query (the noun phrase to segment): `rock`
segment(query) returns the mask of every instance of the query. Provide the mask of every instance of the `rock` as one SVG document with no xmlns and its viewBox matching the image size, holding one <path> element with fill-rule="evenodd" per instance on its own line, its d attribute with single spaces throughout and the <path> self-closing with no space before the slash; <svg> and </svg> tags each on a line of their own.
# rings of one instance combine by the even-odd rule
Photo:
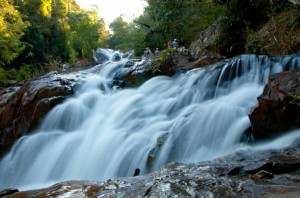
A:
<svg viewBox="0 0 300 198">
<path fill-rule="evenodd" d="M 226 58 L 225 57 L 219 56 L 207 55 L 203 55 L 205 56 L 201 56 L 192 62 L 189 62 L 180 66 L 180 69 L 186 71 L 191 70 L 197 68 L 203 67 L 209 65 L 222 61 Z"/>
<path fill-rule="evenodd" d="M 54 72 L 51 72 L 46 75 L 25 83 L 20 87 L 10 87 L 3 91 L 0 96 L 0 156 L 6 152 L 19 137 L 27 134 L 36 127 L 45 114 L 55 106 L 63 101 L 67 97 L 73 94 L 76 83 L 75 77 L 63 77 Z"/>
<path fill-rule="evenodd" d="M 255 174 L 249 177 L 252 179 L 272 179 L 274 176 L 274 174 L 270 172 L 263 170 L 261 170 Z"/>
<path fill-rule="evenodd" d="M 189 50 L 196 58 L 199 58 L 200 56 L 213 55 L 219 55 L 212 49 L 216 48 L 214 46 L 218 41 L 222 32 L 222 24 L 221 20 L 218 20 L 215 22 L 200 34 L 197 40 L 191 43 Z"/>
<path fill-rule="evenodd" d="M 136 168 L 133 176 L 138 176 L 140 173 L 140 169 L 138 168 Z"/>
<path fill-rule="evenodd" d="M 19 190 L 17 189 L 12 188 L 8 189 L 5 189 L 0 191 L 0 197 L 1 197 L 13 194 L 14 193 L 19 192 Z"/>
<path fill-rule="evenodd" d="M 300 69 L 295 69 L 295 70 L 284 72 L 277 74 L 271 75 L 267 84 L 264 89 L 263 94 L 258 97 L 258 106 L 253 109 L 249 116 L 252 126 L 252 130 L 253 136 L 255 140 L 261 139 L 268 138 L 280 135 L 290 130 L 300 127 Z"/>
<path fill-rule="evenodd" d="M 133 61 L 129 61 L 125 63 L 125 69 L 117 78 L 118 80 L 122 79 L 127 87 L 136 87 L 140 85 L 151 78 L 152 77 L 151 73 L 151 69 L 153 61 L 151 60 L 137 60 Z"/>
<path fill-rule="evenodd" d="M 152 149 L 150 150 L 148 154 L 146 168 L 147 166 L 147 171 L 150 172 L 151 172 L 151 171 L 153 167 L 154 162 L 155 162 L 158 155 L 159 154 L 162 147 L 165 143 L 167 139 L 170 135 L 170 133 L 168 132 L 163 133 L 161 136 L 160 135 L 157 139 L 156 146 Z"/>
<path fill-rule="evenodd" d="M 148 197 L 243 197 L 298 197 L 300 194 L 300 171 L 299 164 L 296 169 L 285 169 L 285 171 L 277 171 L 274 169 L 268 169 L 267 164 L 277 164 L 279 167 L 288 165 L 293 166 L 299 163 L 300 147 L 284 149 L 278 152 L 263 151 L 256 153 L 242 152 L 223 157 L 215 160 L 193 164 L 188 164 L 172 163 L 161 169 L 153 173 L 136 177 L 132 177 L 116 179 L 112 179 L 102 182 L 74 181 L 61 182 L 48 188 L 15 193 L 10 196 L 11 198 L 18 197 L 115 197 L 133 197 L 137 198 Z M 234 169 L 242 170 L 237 174 L 231 175 L 227 173 Z M 250 169 L 253 168 L 251 173 L 245 171 Z M 267 169 L 258 170 L 263 167 Z M 252 166 L 247 165 L 252 163 Z"/>
<path fill-rule="evenodd" d="M 300 5 L 300 0 L 287 0 L 290 2 L 295 5 Z"/>
</svg>

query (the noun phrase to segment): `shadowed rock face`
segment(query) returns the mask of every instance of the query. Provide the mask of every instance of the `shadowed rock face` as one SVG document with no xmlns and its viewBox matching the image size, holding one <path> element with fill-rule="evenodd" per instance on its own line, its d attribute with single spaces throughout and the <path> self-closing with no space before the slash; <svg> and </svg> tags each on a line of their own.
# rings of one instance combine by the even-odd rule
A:
<svg viewBox="0 0 300 198">
<path fill-rule="evenodd" d="M 51 197 L 55 196 L 74 197 L 132 197 L 136 198 L 141 197 L 237 197 L 270 197 L 274 196 L 283 197 L 292 197 L 300 194 L 299 186 L 300 176 L 300 163 L 299 156 L 300 152 L 299 145 L 293 148 L 285 149 L 276 153 L 269 151 L 256 153 L 240 152 L 211 161 L 195 164 L 183 164 L 173 163 L 158 171 L 148 175 L 126 178 L 108 180 L 104 182 L 70 181 L 60 183 L 45 189 L 19 192 L 10 195 L 10 197 Z"/>
<path fill-rule="evenodd" d="M 46 113 L 57 104 L 61 102 L 67 97 L 73 94 L 76 83 L 75 78 L 71 78 L 59 76 L 54 71 L 46 75 L 34 80 L 27 82 L 20 87 L 10 87 L 3 91 L 0 97 L 0 156 L 11 147 L 16 140 L 20 137 L 27 134 L 29 131 L 34 129 Z"/>
<path fill-rule="evenodd" d="M 281 134 L 287 131 L 292 129 L 299 128 L 300 126 L 300 68 L 295 70 L 289 71 L 276 74 L 270 76 L 267 84 L 264 89 L 263 93 L 258 98 L 258 106 L 251 112 L 249 116 L 253 129 L 253 134 L 255 139 L 267 138 L 276 136 Z"/>
</svg>

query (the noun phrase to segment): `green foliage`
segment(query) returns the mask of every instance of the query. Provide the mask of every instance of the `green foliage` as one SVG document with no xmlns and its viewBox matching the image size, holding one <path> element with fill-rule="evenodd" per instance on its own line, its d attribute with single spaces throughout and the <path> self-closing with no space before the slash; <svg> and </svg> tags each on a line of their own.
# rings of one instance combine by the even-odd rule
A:
<svg viewBox="0 0 300 198">
<path fill-rule="evenodd" d="M 6 70 L 4 70 L 1 66 L 0 69 L 0 80 L 7 78 L 6 77 Z"/>
<path fill-rule="evenodd" d="M 24 49 L 24 44 L 21 40 L 24 34 L 25 29 L 29 26 L 28 22 L 24 22 L 22 19 L 21 15 L 10 2 L 11 1 L 5 0 L 0 0 L 0 66 L 4 66 L 9 63 L 17 57 Z"/>
<path fill-rule="evenodd" d="M 108 39 L 107 42 L 110 48 L 115 49 L 119 49 L 124 51 L 128 51 L 134 49 L 137 55 L 141 55 L 146 47 L 145 42 L 146 36 L 146 32 L 142 29 L 137 26 L 133 23 L 128 23 L 124 21 L 122 17 L 117 17 L 109 26 L 113 33 Z"/>
<path fill-rule="evenodd" d="M 96 11 L 79 11 L 81 12 L 76 12 L 70 13 L 71 37 L 71 41 L 73 44 L 73 49 L 77 51 L 79 55 L 83 58 L 88 59 L 90 58 L 92 53 L 92 49 L 99 47 L 100 31 L 102 26 L 103 28 L 104 24 L 104 23 L 103 19 L 98 19 Z M 74 53 L 69 55 L 74 56 L 75 53 Z"/>
<path fill-rule="evenodd" d="M 16 72 L 17 74 L 16 70 L 12 69 L 3 69 L 1 66 L 0 69 L 0 86 L 2 87 L 6 87 L 17 83 Z"/>
<path fill-rule="evenodd" d="M 52 8 L 51 6 L 52 0 L 41 0 L 40 3 L 39 10 L 38 10 L 42 16 L 46 17 L 50 17 L 51 16 L 51 12 Z"/>
<path fill-rule="evenodd" d="M 262 53 L 262 49 L 266 49 L 270 46 L 286 48 L 285 52 L 294 52 L 298 50 L 300 45 L 294 35 L 299 35 L 299 10 L 291 13 L 295 16 L 276 15 L 288 5 L 287 1 L 277 0 L 175 0 L 147 0 L 148 4 L 143 14 L 131 23 L 125 22 L 121 16 L 110 24 L 111 36 L 107 31 L 103 20 L 97 16 L 97 10 L 87 11 L 80 9 L 75 0 L 0 0 L 0 78 L 13 77 L 6 70 L 10 68 L 19 69 L 18 79 L 35 76 L 38 72 L 56 68 L 62 62 L 74 63 L 80 59 L 90 60 L 92 54 L 92 50 L 100 46 L 118 49 L 125 51 L 135 49 L 136 55 L 141 56 L 146 47 L 163 49 L 167 48 L 167 40 L 184 38 L 186 48 L 198 35 L 202 31 L 221 18 L 223 25 L 222 33 L 213 50 L 226 56 L 230 56 L 245 52 L 252 53 Z M 151 75 L 165 72 L 161 66 L 168 58 L 167 54 L 173 54 L 167 50 L 155 61 Z M 270 18 L 273 23 L 269 23 L 268 27 L 262 28 Z M 269 31 L 270 35 L 262 34 Z M 281 21 L 286 20 L 286 25 Z M 294 21 L 288 20 L 292 18 Z"/>
<path fill-rule="evenodd" d="M 217 19 L 221 15 L 225 14 L 225 7 L 210 0 L 195 1 L 185 0 L 149 0 L 145 12 L 132 23 L 128 23 L 123 20 L 122 17 L 119 17 L 109 25 L 113 33 L 108 40 L 108 44 L 110 48 L 125 50 L 135 49 L 137 55 L 141 55 L 146 47 L 153 49 L 157 48 L 162 49 L 167 48 L 167 40 L 175 38 L 183 38 L 185 42 L 185 46 L 188 47 L 190 42 L 193 41 L 200 31 L 205 29 Z"/>
<path fill-rule="evenodd" d="M 290 104 L 291 104 L 295 105 L 300 106 L 300 96 L 298 95 L 293 95 L 291 99 Z"/>
<path fill-rule="evenodd" d="M 140 25 L 141 28 L 144 28 L 147 33 L 146 40 L 146 45 L 150 46 L 153 41 L 158 41 L 154 47 L 166 48 L 167 39 L 184 38 L 186 47 L 194 40 L 198 33 L 206 28 L 214 22 L 217 18 L 225 13 L 225 7 L 214 2 L 210 0 L 195 1 L 185 0 L 184 1 L 180 0 L 149 0 L 148 2 L 149 6 L 146 8 L 145 13 L 136 20 L 136 23 Z"/>
<path fill-rule="evenodd" d="M 159 55 L 154 61 L 151 67 L 146 70 L 145 73 L 146 74 L 151 77 L 159 75 L 169 75 L 171 71 L 171 69 L 174 63 L 173 64 L 175 53 L 176 55 L 177 51 L 175 48 L 168 48 L 168 49 L 161 51 Z"/>
<path fill-rule="evenodd" d="M 253 54 L 258 54 L 260 53 L 259 46 L 258 47 L 259 43 L 259 35 L 255 32 L 251 30 L 250 31 L 247 27 L 246 32 L 247 36 L 248 34 L 247 43 L 246 42 L 245 47 L 246 53 Z"/>
<path fill-rule="evenodd" d="M 46 72 L 50 69 L 54 69 L 58 63 L 68 62 L 73 63 L 80 59 L 91 59 L 92 49 L 99 47 L 101 34 L 105 36 L 105 27 L 103 19 L 98 17 L 96 10 L 88 11 L 83 10 L 77 5 L 75 0 L 20 0 L 16 1 L 10 0 L 0 0 L 0 65 L 3 69 L 14 68 L 19 70 L 17 77 L 21 79 L 34 76 L 41 71 Z M 3 70 L 1 76 L 8 78 L 8 75 L 3 75 Z M 25 18 L 28 22 L 24 22 Z"/>
<path fill-rule="evenodd" d="M 17 79 L 20 80 L 25 80 L 31 78 L 32 78 L 39 75 L 40 73 L 34 65 L 27 64 L 23 64 L 17 73 Z"/>
<path fill-rule="evenodd" d="M 275 55 L 295 53 L 299 52 L 300 41 L 297 39 L 300 31 L 300 11 L 296 8 L 288 8 L 274 16 L 265 24 L 258 30 L 251 30 L 246 32 L 247 36 L 247 42 L 245 46 L 248 53 Z"/>
</svg>

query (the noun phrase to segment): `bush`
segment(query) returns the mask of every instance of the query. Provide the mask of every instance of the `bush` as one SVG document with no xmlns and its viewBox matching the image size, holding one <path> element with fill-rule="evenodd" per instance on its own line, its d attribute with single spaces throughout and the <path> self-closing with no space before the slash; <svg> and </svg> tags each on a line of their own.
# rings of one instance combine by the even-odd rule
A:
<svg viewBox="0 0 300 198">
<path fill-rule="evenodd" d="M 17 73 L 17 79 L 20 80 L 24 80 L 32 78 L 38 76 L 40 73 L 37 68 L 30 64 L 23 64 Z"/>
</svg>

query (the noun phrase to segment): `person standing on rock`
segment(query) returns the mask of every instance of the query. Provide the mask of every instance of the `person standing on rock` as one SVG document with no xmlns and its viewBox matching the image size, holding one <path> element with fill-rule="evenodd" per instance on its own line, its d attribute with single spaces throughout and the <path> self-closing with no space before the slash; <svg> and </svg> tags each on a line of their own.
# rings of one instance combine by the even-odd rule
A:
<svg viewBox="0 0 300 198">
<path fill-rule="evenodd" d="M 148 46 L 144 52 L 144 56 L 147 58 L 151 58 L 152 57 L 152 53 L 149 47 Z"/>
<path fill-rule="evenodd" d="M 154 53 L 155 57 L 157 58 L 159 54 L 159 49 L 157 47 Z"/>
<path fill-rule="evenodd" d="M 175 38 L 172 44 L 173 46 L 173 48 L 178 48 L 178 43 L 176 38 Z"/>
</svg>

